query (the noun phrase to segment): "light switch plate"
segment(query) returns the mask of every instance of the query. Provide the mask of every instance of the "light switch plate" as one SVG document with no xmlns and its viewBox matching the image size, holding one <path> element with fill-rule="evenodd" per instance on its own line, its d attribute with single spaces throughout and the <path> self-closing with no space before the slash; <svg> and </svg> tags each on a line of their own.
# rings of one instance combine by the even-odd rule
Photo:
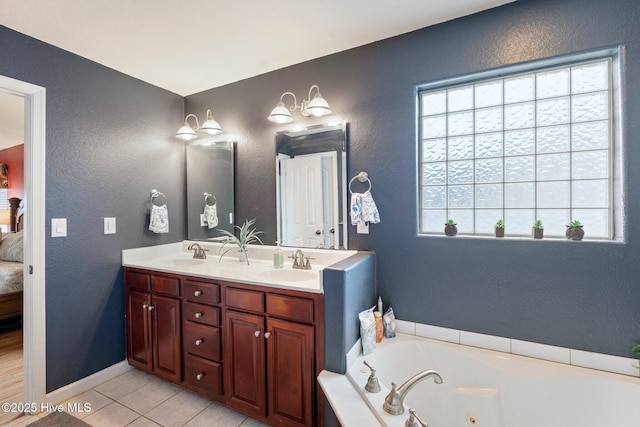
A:
<svg viewBox="0 0 640 427">
<path fill-rule="evenodd" d="M 357 224 L 357 233 L 360 234 L 369 234 L 369 222 L 361 222 Z"/>
<path fill-rule="evenodd" d="M 104 220 L 104 234 L 116 234 L 116 218 L 114 217 L 105 217 Z"/>
<path fill-rule="evenodd" d="M 51 237 L 67 237 L 67 218 L 51 218 Z"/>
</svg>

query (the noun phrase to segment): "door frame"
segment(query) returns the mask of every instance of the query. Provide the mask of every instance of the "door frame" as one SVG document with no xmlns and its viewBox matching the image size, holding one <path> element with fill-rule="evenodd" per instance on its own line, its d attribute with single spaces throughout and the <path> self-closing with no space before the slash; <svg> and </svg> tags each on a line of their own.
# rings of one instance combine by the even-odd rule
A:
<svg viewBox="0 0 640 427">
<path fill-rule="evenodd" d="M 25 112 L 24 147 L 24 191 L 25 209 L 24 244 L 23 337 L 23 355 L 24 369 L 23 402 L 44 403 L 46 396 L 46 323 L 45 300 L 45 239 L 46 235 L 45 212 L 46 162 L 46 88 L 0 75 L 0 92 L 12 94 L 24 98 Z"/>
</svg>

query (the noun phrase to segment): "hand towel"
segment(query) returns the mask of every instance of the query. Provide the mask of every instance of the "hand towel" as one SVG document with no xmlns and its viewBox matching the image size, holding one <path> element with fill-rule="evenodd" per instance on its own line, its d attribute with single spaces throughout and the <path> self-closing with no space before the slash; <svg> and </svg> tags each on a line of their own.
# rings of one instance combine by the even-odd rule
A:
<svg viewBox="0 0 640 427">
<path fill-rule="evenodd" d="M 161 206 L 157 206 L 153 204 L 151 206 L 150 219 L 149 230 L 155 233 L 169 233 L 168 214 L 168 210 L 166 204 Z"/>
<path fill-rule="evenodd" d="M 365 193 L 353 193 L 351 196 L 351 224 L 356 225 L 360 223 L 370 222 L 375 224 L 380 222 L 380 216 L 376 205 L 370 192 L 366 191 Z"/>
<path fill-rule="evenodd" d="M 209 229 L 211 229 L 217 226 L 218 224 L 217 209 L 216 205 L 205 205 L 204 210 L 204 214 L 205 220 Z"/>
</svg>

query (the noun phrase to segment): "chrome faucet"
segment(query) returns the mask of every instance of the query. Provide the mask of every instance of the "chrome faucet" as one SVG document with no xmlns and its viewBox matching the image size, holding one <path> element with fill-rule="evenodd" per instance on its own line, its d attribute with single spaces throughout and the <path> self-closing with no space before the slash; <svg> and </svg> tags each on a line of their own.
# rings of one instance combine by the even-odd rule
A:
<svg viewBox="0 0 640 427">
<path fill-rule="evenodd" d="M 415 412 L 415 410 L 411 408 L 409 411 L 410 415 L 409 419 L 405 421 L 405 427 L 428 427 L 428 423 L 420 418 Z"/>
<path fill-rule="evenodd" d="M 197 243 L 193 243 L 188 246 L 188 250 L 194 250 L 194 253 L 193 258 L 196 259 L 206 259 L 206 253 L 204 252 L 208 251 L 208 249 L 204 249 Z"/>
<path fill-rule="evenodd" d="M 294 260 L 293 263 L 292 268 L 297 269 L 303 269 L 310 270 L 311 268 L 310 259 L 314 259 L 304 255 L 302 251 L 299 249 L 297 249 L 293 256 L 288 256 Z"/>
<path fill-rule="evenodd" d="M 396 382 L 391 383 L 392 388 L 390 392 L 386 397 L 383 407 L 386 412 L 392 415 L 401 415 L 404 411 L 404 400 L 409 391 L 418 383 L 430 377 L 433 377 L 436 384 L 442 384 L 443 382 L 442 378 L 439 373 L 434 370 L 426 370 L 415 375 L 409 379 L 402 385 L 396 389 Z"/>
</svg>

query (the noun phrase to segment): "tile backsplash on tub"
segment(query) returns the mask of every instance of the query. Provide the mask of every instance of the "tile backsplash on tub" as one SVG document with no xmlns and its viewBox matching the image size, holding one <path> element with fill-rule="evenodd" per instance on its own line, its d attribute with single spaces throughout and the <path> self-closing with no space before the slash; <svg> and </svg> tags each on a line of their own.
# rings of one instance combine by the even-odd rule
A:
<svg viewBox="0 0 640 427">
<path fill-rule="evenodd" d="M 395 331 L 411 335 L 459 344 L 541 359 L 550 361 L 637 377 L 640 377 L 640 371 L 636 367 L 639 363 L 637 359 L 603 354 L 519 340 L 436 326 L 405 321 L 397 319 Z"/>
</svg>

